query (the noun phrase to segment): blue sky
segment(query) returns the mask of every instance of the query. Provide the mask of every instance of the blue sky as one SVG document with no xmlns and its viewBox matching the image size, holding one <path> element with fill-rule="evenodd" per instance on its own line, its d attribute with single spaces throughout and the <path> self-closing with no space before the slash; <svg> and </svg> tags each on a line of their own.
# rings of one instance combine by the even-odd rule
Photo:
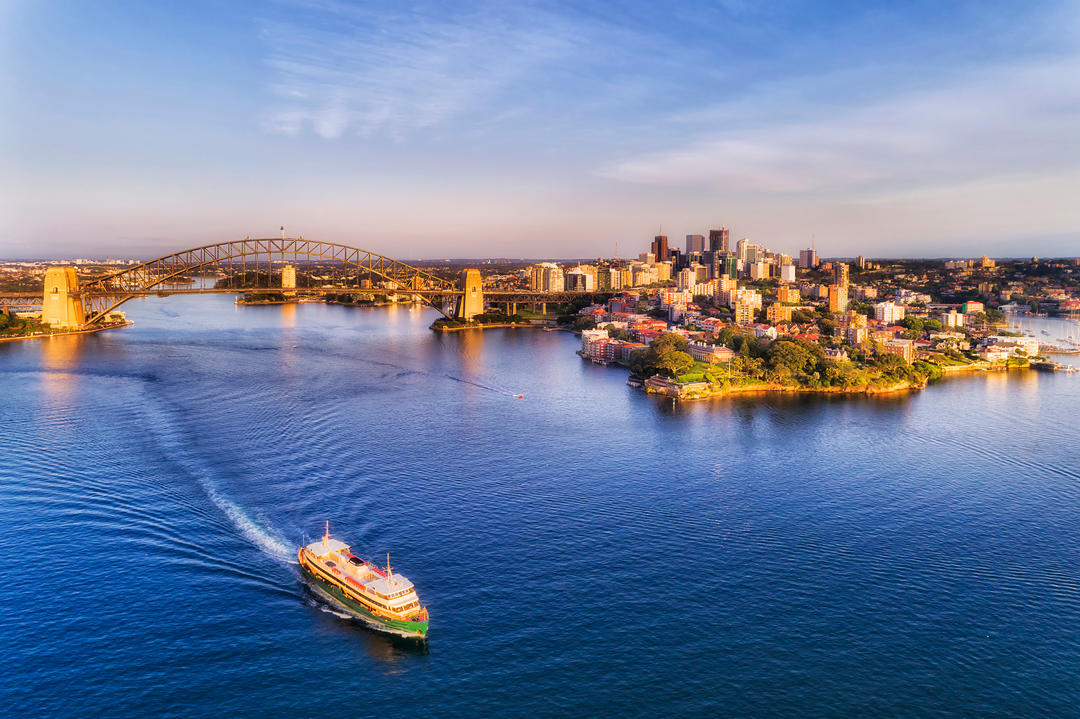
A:
<svg viewBox="0 0 1080 719">
<path fill-rule="evenodd" d="M 399 257 L 553 256 L 630 255 L 644 249 L 659 226 L 674 239 L 724 223 L 734 234 L 789 252 L 814 241 L 824 256 L 1080 255 L 1080 3 L 818 2 L 352 3 L 323 0 L 260 3 L 14 2 L 0 5 L 0 151 L 0 256 L 153 254 L 246 236 L 273 236 L 284 223 L 292 234 L 349 243 Z"/>
</svg>

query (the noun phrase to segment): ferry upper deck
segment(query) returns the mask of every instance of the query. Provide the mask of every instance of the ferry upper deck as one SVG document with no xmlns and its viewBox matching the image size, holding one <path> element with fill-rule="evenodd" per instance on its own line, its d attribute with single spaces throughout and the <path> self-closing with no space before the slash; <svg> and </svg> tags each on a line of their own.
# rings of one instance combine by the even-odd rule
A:
<svg viewBox="0 0 1080 719">
<path fill-rule="evenodd" d="M 406 577 L 396 574 L 390 574 L 352 554 L 348 545 L 339 540 L 324 538 L 310 544 L 305 548 L 310 552 L 309 559 L 343 583 L 370 599 L 376 599 L 375 605 L 395 613 L 405 613 L 419 607 L 419 602 L 415 592 L 413 583 Z"/>
</svg>

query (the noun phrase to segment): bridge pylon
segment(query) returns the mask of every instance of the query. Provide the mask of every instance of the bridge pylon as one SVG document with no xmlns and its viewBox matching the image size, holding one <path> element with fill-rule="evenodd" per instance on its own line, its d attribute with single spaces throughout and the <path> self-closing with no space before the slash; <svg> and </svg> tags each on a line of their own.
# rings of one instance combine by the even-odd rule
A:
<svg viewBox="0 0 1080 719">
<path fill-rule="evenodd" d="M 455 314 L 457 319 L 471 320 L 476 315 L 484 312 L 484 302 L 481 275 L 479 269 L 466 269 L 461 272 L 458 285 L 463 292 Z"/>
<path fill-rule="evenodd" d="M 78 279 L 75 267 L 51 267 L 46 270 L 44 281 L 42 321 L 56 328 L 63 329 L 77 329 L 82 327 L 86 320 L 86 313 L 83 302 L 78 295 Z"/>
</svg>

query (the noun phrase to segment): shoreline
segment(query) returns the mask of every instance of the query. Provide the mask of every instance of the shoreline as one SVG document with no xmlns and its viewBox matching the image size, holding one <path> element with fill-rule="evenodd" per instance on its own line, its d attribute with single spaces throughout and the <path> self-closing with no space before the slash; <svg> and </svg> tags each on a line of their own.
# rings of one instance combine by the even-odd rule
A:
<svg viewBox="0 0 1080 719">
<path fill-rule="evenodd" d="M 244 301 L 239 299 L 234 301 L 234 304 L 238 306 L 271 306 L 293 304 L 299 304 L 302 302 L 298 299 L 275 300 L 267 301 Z"/>
<path fill-rule="evenodd" d="M 543 328 L 546 326 L 529 323 L 495 323 L 493 324 L 465 325 L 452 327 L 431 325 L 429 329 L 433 331 L 444 332 L 452 332 L 475 329 L 512 328 Z"/>
<path fill-rule="evenodd" d="M 651 391 L 653 387 L 646 382 L 643 386 L 647 394 L 656 394 L 672 396 L 681 401 L 694 401 L 718 398 L 732 395 L 749 394 L 807 394 L 862 395 L 866 396 L 895 394 L 903 392 L 911 392 L 924 390 L 929 383 L 913 384 L 905 381 L 886 387 L 879 388 L 867 386 L 847 388 L 841 387 L 793 387 L 772 384 L 748 385 L 716 390 L 708 390 L 701 393 L 691 392 L 677 396 L 658 391 Z"/>
<path fill-rule="evenodd" d="M 108 330 L 123 328 L 135 323 L 128 321 L 123 323 L 117 323 L 95 328 L 76 330 L 64 330 L 46 333 L 37 333 L 28 335 L 4 337 L 0 337 L 0 342 L 5 342 L 23 340 L 41 339 L 53 337 L 92 334 Z"/>
<path fill-rule="evenodd" d="M 918 383 L 903 381 L 880 387 L 865 385 L 854 387 L 801 387 L 762 382 L 736 386 L 726 386 L 704 382 L 680 383 L 675 380 L 657 376 L 642 379 L 629 375 L 627 384 L 648 394 L 670 397 L 679 401 L 697 401 L 742 394 L 821 394 L 844 395 L 887 395 L 925 390 L 932 382 L 928 380 Z M 1003 365 L 995 365 L 984 361 L 965 365 L 939 366 L 943 373 L 941 381 L 949 375 L 975 371 L 1004 372 L 1015 370 L 1037 371 L 1030 366 L 1018 367 Z M 594 363 L 579 352 L 575 353 L 584 360 Z M 625 368 L 623 364 L 615 362 L 610 364 Z"/>
</svg>

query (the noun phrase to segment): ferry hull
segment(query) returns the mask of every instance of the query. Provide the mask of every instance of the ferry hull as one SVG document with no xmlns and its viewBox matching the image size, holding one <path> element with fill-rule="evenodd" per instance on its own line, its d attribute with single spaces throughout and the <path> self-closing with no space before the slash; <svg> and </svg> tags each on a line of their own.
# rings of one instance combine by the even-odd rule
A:
<svg viewBox="0 0 1080 719">
<path fill-rule="evenodd" d="M 334 582 L 330 581 L 308 567 L 305 561 L 301 558 L 301 567 L 305 577 L 337 602 L 353 613 L 360 617 L 379 624 L 397 632 L 420 638 L 426 638 L 428 631 L 428 621 L 414 621 L 400 620 L 375 614 L 363 604 L 349 596 L 341 586 Z"/>
</svg>

